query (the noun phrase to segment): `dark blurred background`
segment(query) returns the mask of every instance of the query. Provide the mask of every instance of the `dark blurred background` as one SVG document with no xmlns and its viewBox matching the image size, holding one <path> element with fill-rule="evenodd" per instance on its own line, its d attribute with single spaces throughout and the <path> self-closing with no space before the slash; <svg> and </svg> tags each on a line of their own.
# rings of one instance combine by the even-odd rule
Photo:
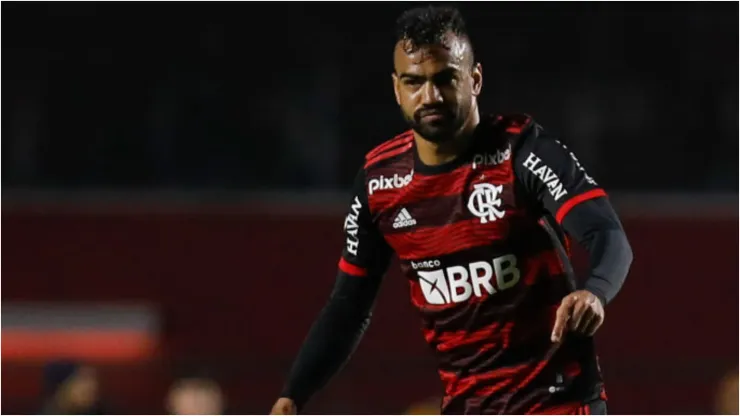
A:
<svg viewBox="0 0 740 416">
<path fill-rule="evenodd" d="M 267 412 L 296 350 L 331 288 L 340 245 L 345 193 L 366 151 L 406 128 L 393 99 L 391 80 L 394 19 L 402 10 L 420 3 L 32 3 L 2 2 L 2 194 L 4 251 L 2 304 L 3 412 L 39 412 L 49 400 L 47 386 L 82 379 L 77 385 L 88 386 L 93 377 L 100 389 L 79 390 L 104 399 L 110 412 L 139 413 L 176 412 L 173 397 L 210 397 L 208 412 Z M 738 3 L 456 3 L 466 17 L 478 59 L 484 66 L 483 110 L 487 112 L 525 112 L 564 138 L 590 172 L 611 194 L 635 249 L 635 264 L 624 290 L 607 311 L 607 323 L 598 338 L 611 406 L 614 413 L 723 413 L 721 380 L 729 380 L 737 410 L 738 286 Z M 327 413 L 398 413 L 441 392 L 431 356 L 425 349 L 399 273 L 390 272 L 369 334 L 349 367 L 306 410 Z M 57 363 L 60 358 L 73 359 L 74 366 Z"/>
</svg>

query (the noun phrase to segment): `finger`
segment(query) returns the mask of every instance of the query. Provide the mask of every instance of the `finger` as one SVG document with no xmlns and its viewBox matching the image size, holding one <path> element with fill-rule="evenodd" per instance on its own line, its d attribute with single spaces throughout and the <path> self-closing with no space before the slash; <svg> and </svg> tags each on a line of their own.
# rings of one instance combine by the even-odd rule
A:
<svg viewBox="0 0 740 416">
<path fill-rule="evenodd" d="M 589 309 L 584 313 L 582 318 L 578 326 L 572 330 L 576 332 L 583 334 L 587 334 L 587 331 L 592 323 L 597 317 L 597 314 L 592 311 L 594 310 Z"/>
<path fill-rule="evenodd" d="M 567 317 L 557 317 L 555 322 L 551 336 L 551 342 L 557 343 L 561 341 L 564 331 L 567 325 Z"/>
<path fill-rule="evenodd" d="M 556 313 L 556 317 L 552 332 L 551 337 L 552 342 L 560 342 L 567 324 L 570 317 L 571 302 L 565 299 L 558 309 Z"/>
<path fill-rule="evenodd" d="M 584 318 L 588 318 L 588 312 L 591 310 L 584 300 L 578 299 L 580 300 L 576 301 L 573 307 L 573 312 L 571 316 L 570 323 L 570 329 L 576 331 Z"/>
<path fill-rule="evenodd" d="M 604 319 L 603 316 L 597 314 L 592 321 L 590 321 L 588 326 L 587 326 L 583 332 L 585 334 L 588 336 L 593 336 L 603 323 Z"/>
</svg>

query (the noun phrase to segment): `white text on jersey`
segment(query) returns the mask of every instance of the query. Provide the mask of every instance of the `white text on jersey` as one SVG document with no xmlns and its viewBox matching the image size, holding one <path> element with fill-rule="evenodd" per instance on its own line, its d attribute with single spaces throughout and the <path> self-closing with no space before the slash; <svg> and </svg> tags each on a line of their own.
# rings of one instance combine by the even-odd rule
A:
<svg viewBox="0 0 740 416">
<path fill-rule="evenodd" d="M 535 175 L 540 178 L 543 183 L 547 186 L 549 192 L 555 201 L 557 201 L 568 193 L 561 182 L 560 178 L 552 171 L 550 167 L 544 164 L 541 164 L 541 159 L 534 154 L 530 152 L 526 160 L 524 161 L 523 166 L 530 170 Z"/>
<path fill-rule="evenodd" d="M 478 297 L 482 296 L 484 291 L 490 295 L 513 287 L 520 281 L 520 271 L 516 266 L 517 260 L 514 255 L 506 255 L 495 258 L 490 262 L 480 261 L 471 263 L 466 266 L 452 266 L 444 269 L 431 271 L 418 271 L 420 288 L 428 304 L 437 305 L 460 303 L 468 300 L 474 295 Z M 494 277 L 496 285 L 491 284 Z"/>
<path fill-rule="evenodd" d="M 413 170 L 410 173 L 404 176 L 399 176 L 398 174 L 394 174 L 393 177 L 385 177 L 381 175 L 380 177 L 371 179 L 368 182 L 368 192 L 371 196 L 376 190 L 396 189 L 404 187 L 408 185 L 411 181 L 413 177 Z"/>
<path fill-rule="evenodd" d="M 474 155 L 472 165 L 473 170 L 478 166 L 493 166 L 501 164 L 506 161 L 510 159 L 511 155 L 511 147 L 509 146 L 506 150 L 502 151 L 498 150 L 493 154 L 484 153 L 486 154 L 478 154 Z"/>
<path fill-rule="evenodd" d="M 396 217 L 392 225 L 394 229 L 403 228 L 411 226 L 416 225 L 417 221 L 413 218 L 411 216 L 406 208 L 402 208 Z"/>
<path fill-rule="evenodd" d="M 362 204 L 358 197 L 355 197 L 351 206 L 350 212 L 348 214 L 345 219 L 344 227 L 346 238 L 346 247 L 348 252 L 357 257 L 359 242 L 358 232 L 359 230 L 359 214 Z"/>
</svg>

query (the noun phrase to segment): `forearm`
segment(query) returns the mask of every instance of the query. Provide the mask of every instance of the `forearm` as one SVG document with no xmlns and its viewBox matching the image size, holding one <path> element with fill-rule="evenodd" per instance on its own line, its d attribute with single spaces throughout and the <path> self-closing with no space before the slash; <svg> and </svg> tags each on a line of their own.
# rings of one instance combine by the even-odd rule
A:
<svg viewBox="0 0 740 416">
<path fill-rule="evenodd" d="M 319 315 L 308 334 L 291 369 L 286 385 L 281 395 L 293 399 L 299 409 L 338 372 L 354 351 L 370 322 L 372 304 L 376 292 L 370 288 L 363 288 L 366 284 L 362 277 L 344 276 L 340 273 L 336 287 L 328 302 Z"/>
<path fill-rule="evenodd" d="M 585 248 L 589 255 L 590 265 L 589 273 L 584 284 L 584 288 L 593 293 L 606 305 L 615 297 L 621 288 L 627 276 L 633 257 L 631 248 L 623 229 L 614 211 L 606 198 L 601 198 L 581 203 L 572 209 L 563 221 L 564 228 Z"/>
<path fill-rule="evenodd" d="M 595 232 L 589 242 L 583 243 L 589 253 L 591 268 L 584 285 L 585 289 L 593 293 L 606 305 L 616 296 L 626 279 L 632 260 L 632 252 L 623 230 L 601 230 Z"/>
</svg>

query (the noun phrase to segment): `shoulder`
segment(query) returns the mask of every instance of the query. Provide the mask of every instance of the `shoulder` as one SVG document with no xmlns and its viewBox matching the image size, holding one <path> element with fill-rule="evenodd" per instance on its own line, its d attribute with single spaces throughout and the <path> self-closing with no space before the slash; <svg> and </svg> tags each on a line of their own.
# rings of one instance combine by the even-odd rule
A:
<svg viewBox="0 0 740 416">
<path fill-rule="evenodd" d="M 524 113 L 511 113 L 509 114 L 497 114 L 490 117 L 489 121 L 495 128 L 504 133 L 511 135 L 520 135 L 529 131 L 536 125 L 536 123 L 532 116 Z"/>
<path fill-rule="evenodd" d="M 517 113 L 513 114 L 496 114 L 488 117 L 484 120 L 485 128 L 492 132 L 488 135 L 502 144 L 509 145 L 516 160 L 525 157 L 535 150 L 548 152 L 552 151 L 561 152 L 567 149 L 561 141 L 559 137 L 548 131 L 531 116 L 523 113 Z"/>
<path fill-rule="evenodd" d="M 366 170 L 380 164 L 384 164 L 397 159 L 405 154 L 410 152 L 413 146 L 413 142 L 414 138 L 412 130 L 408 130 L 382 143 L 374 148 L 365 155 L 364 167 Z"/>
<path fill-rule="evenodd" d="M 509 114 L 495 114 L 487 117 L 481 122 L 482 127 L 492 139 L 498 142 L 509 144 L 515 153 L 522 147 L 528 147 L 543 133 L 543 128 L 536 122 L 532 116 L 524 113 L 513 113 Z"/>
<path fill-rule="evenodd" d="M 414 132 L 410 130 L 382 143 L 366 154 L 363 169 L 362 168 L 365 191 L 371 206 L 377 207 L 380 202 L 404 188 L 411 183 L 413 177 L 414 159 L 413 147 L 414 143 Z"/>
</svg>

